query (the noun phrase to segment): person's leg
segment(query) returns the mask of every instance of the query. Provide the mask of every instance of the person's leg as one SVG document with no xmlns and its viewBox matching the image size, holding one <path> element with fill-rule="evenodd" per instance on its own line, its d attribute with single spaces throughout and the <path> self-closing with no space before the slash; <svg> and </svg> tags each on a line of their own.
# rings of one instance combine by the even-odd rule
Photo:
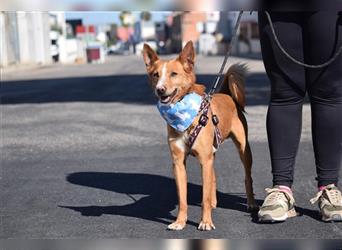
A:
<svg viewBox="0 0 342 250">
<path fill-rule="evenodd" d="M 312 120 L 312 133 L 318 180 L 318 186 L 325 186 L 329 184 L 337 184 L 339 172 L 342 162 L 342 55 L 340 55 L 334 63 L 322 69 L 307 69 L 307 80 L 308 92 L 311 100 Z M 306 20 L 304 28 L 305 56 L 305 61 L 310 64 L 320 64 L 330 59 L 336 51 L 342 44 L 342 11 L 340 15 L 336 12 L 314 12 L 306 14 Z"/>
<path fill-rule="evenodd" d="M 304 68 L 293 63 L 280 51 L 276 44 L 264 12 L 259 12 L 259 19 L 260 39 L 263 59 L 267 74 L 271 82 L 271 98 L 268 109 L 267 120 L 267 130 L 271 159 L 273 179 L 273 184 L 291 187 L 293 180 L 294 164 L 298 146 L 300 140 L 302 116 L 302 104 L 306 93 L 305 78 L 305 72 Z M 281 43 L 292 56 L 303 62 L 302 18 L 301 13 L 278 12 L 273 12 L 271 15 L 275 30 Z"/>
</svg>

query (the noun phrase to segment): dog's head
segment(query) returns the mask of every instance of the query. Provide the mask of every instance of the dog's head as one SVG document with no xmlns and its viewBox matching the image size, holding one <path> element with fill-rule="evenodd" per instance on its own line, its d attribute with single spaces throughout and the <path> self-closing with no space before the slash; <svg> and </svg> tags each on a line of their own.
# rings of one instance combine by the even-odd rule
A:
<svg viewBox="0 0 342 250">
<path fill-rule="evenodd" d="M 143 56 L 152 89 L 161 102 L 165 104 L 174 103 L 181 99 L 185 95 L 190 92 L 196 92 L 200 94 L 204 94 L 205 87 L 201 85 L 195 84 L 194 62 L 195 58 L 195 53 L 193 43 L 189 41 L 176 59 L 166 61 L 159 58 L 155 51 L 145 44 L 143 50 Z"/>
</svg>

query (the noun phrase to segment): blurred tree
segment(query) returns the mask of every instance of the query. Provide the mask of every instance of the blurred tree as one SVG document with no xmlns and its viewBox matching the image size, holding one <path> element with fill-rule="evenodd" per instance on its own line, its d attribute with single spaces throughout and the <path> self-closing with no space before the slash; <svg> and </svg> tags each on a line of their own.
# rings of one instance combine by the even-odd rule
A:
<svg viewBox="0 0 342 250">
<path fill-rule="evenodd" d="M 133 25 L 134 23 L 134 17 L 131 11 L 122 11 L 119 16 L 122 26 L 127 27 L 129 27 Z"/>
<path fill-rule="evenodd" d="M 152 17 L 152 16 L 151 12 L 147 11 L 142 11 L 140 17 L 141 20 L 144 21 L 150 21 Z"/>
<path fill-rule="evenodd" d="M 117 24 L 110 24 L 110 29 L 106 34 L 108 39 L 107 40 L 107 46 L 110 46 L 117 43 Z"/>
</svg>

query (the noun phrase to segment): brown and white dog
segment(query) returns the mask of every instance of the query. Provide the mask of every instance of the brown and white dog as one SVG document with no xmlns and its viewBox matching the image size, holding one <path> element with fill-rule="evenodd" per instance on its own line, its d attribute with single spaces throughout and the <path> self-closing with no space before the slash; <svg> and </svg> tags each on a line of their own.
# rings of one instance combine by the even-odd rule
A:
<svg viewBox="0 0 342 250">
<path fill-rule="evenodd" d="M 247 123 L 243 111 L 245 105 L 244 80 L 245 68 L 240 65 L 232 65 L 226 73 L 223 85 L 219 93 L 214 94 L 211 100 L 210 105 L 211 112 L 207 113 L 210 121 L 200 132 L 191 149 L 191 153 L 198 159 L 202 169 L 202 178 L 203 182 L 202 191 L 202 217 L 198 227 L 201 230 L 211 230 L 215 228 L 212 218 L 212 209 L 216 207 L 217 202 L 216 193 L 216 180 L 214 166 L 215 151 L 213 147 L 214 135 L 214 125 L 211 121 L 212 114 L 216 114 L 219 120 L 218 127 L 223 139 L 232 138 L 239 152 L 245 171 L 245 185 L 247 196 L 248 209 L 253 210 L 257 208 L 254 198 L 251 173 L 252 163 L 252 155 L 248 141 L 247 130 Z M 203 96 L 205 93 L 205 86 L 195 83 L 196 79 L 194 71 L 194 67 L 195 53 L 193 44 L 190 40 L 186 45 L 182 51 L 176 59 L 167 61 L 161 60 L 153 50 L 145 43 L 143 50 L 143 56 L 151 86 L 159 100 L 163 103 L 175 103 L 180 100 L 187 94 L 193 92 Z M 181 230 L 185 227 L 187 219 L 187 188 L 186 159 L 190 149 L 187 145 L 187 141 L 191 132 L 198 123 L 200 114 L 198 114 L 191 126 L 183 132 L 179 132 L 167 124 L 168 138 L 168 142 L 173 162 L 173 169 L 176 182 L 179 204 L 179 208 L 176 221 L 167 227 L 172 230 Z"/>
</svg>

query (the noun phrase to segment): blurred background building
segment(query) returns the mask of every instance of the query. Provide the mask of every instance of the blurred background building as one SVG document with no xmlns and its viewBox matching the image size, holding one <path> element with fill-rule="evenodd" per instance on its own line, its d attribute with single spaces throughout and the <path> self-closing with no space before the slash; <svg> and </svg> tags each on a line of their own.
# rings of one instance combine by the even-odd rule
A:
<svg viewBox="0 0 342 250">
<path fill-rule="evenodd" d="M 39 64 L 46 64 L 51 62 L 50 41 L 49 34 L 50 30 L 49 23 L 49 14 L 45 12 L 6 12 L 0 11 L 0 18 L 1 47 L 0 51 L 1 65 L 6 66 L 12 64 L 28 64 L 32 63 Z"/>
<path fill-rule="evenodd" d="M 192 40 L 195 44 L 197 53 L 207 56 L 212 55 L 222 55 L 226 53 L 231 41 L 233 30 L 238 12 L 220 12 L 216 11 L 206 12 L 151 12 L 147 11 L 137 12 L 126 11 L 118 12 L 107 12 L 106 15 L 112 15 L 117 18 L 100 23 L 95 22 L 97 17 L 104 14 L 100 12 L 92 12 L 94 23 L 84 21 L 83 13 L 78 13 L 79 18 L 70 18 L 70 12 L 8 12 L 0 11 L 1 50 L 1 68 L 10 65 L 32 64 L 71 63 L 104 63 L 109 56 L 116 55 L 126 55 L 133 54 L 140 55 L 144 44 L 147 43 L 160 54 L 169 54 L 178 53 L 187 41 Z M 233 48 L 233 54 L 237 55 L 256 54 L 260 53 L 259 37 L 256 13 L 250 14 L 246 12 L 243 16 L 238 36 L 238 41 Z M 159 15 L 158 19 L 153 17 Z"/>
</svg>

